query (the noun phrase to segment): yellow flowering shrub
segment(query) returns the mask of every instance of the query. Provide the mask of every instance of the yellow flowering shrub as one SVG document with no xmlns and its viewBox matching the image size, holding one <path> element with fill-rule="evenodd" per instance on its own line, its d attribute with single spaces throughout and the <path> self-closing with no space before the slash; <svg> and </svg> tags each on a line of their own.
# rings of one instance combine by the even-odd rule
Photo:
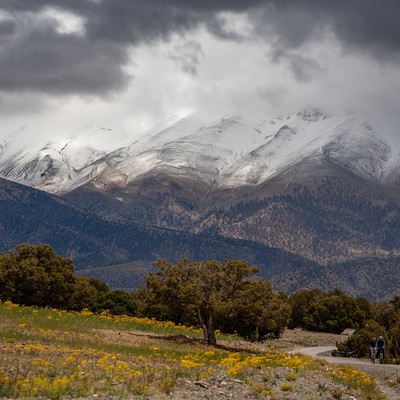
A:
<svg viewBox="0 0 400 400">
<path fill-rule="evenodd" d="M 0 319 L 12 328 L 0 332 L 2 340 L 0 347 L 0 398 L 42 398 L 57 399 L 63 396 L 71 397 L 116 396 L 123 398 L 163 393 L 168 394 L 179 389 L 178 378 L 182 377 L 193 380 L 205 380 L 213 376 L 218 377 L 225 375 L 239 379 L 256 393 L 266 396 L 274 396 L 280 392 L 290 391 L 297 383 L 297 377 L 313 371 L 336 382 L 340 382 L 346 387 L 353 387 L 379 398 L 375 393 L 376 383 L 374 379 L 352 368 L 327 366 L 321 371 L 321 362 L 308 357 L 272 350 L 257 354 L 230 352 L 193 343 L 178 345 L 172 342 L 146 338 L 140 346 L 131 346 L 136 338 L 127 334 L 119 336 L 119 332 L 130 333 L 135 330 L 143 330 L 139 336 L 144 337 L 143 332 L 156 332 L 160 329 L 170 332 L 196 334 L 195 330 L 151 319 L 124 317 L 112 317 L 104 312 L 102 316 L 94 315 L 86 310 L 80 313 L 16 306 L 11 303 L 0 303 Z M 273 382 L 277 377 L 277 368 L 282 379 L 287 380 L 274 386 Z"/>
</svg>

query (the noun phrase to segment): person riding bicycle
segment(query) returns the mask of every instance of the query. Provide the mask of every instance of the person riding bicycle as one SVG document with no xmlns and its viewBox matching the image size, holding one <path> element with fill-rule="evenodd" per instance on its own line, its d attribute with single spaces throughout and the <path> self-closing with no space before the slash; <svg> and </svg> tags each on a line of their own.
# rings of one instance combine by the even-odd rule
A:
<svg viewBox="0 0 400 400">
<path fill-rule="evenodd" d="M 376 352 L 376 344 L 377 340 L 374 336 L 371 340 L 370 345 L 370 355 L 372 360 L 376 359 L 375 358 Z"/>
<path fill-rule="evenodd" d="M 376 342 L 376 356 L 379 360 L 379 356 L 382 351 L 383 357 L 384 360 L 386 358 L 385 349 L 385 342 L 382 336 L 379 336 L 378 340 Z"/>
</svg>

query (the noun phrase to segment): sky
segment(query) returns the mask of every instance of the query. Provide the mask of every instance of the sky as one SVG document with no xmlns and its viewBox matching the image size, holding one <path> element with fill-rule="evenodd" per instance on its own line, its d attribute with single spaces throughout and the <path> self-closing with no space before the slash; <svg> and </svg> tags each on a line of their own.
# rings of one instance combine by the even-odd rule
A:
<svg viewBox="0 0 400 400">
<path fill-rule="evenodd" d="M 0 0 L 0 137 L 16 127 L 28 126 L 33 135 L 42 134 L 54 135 L 76 130 L 88 123 L 109 124 L 127 132 L 139 132 L 177 113 L 198 112 L 205 120 L 236 114 L 259 118 L 280 114 L 292 114 L 307 106 L 317 107 L 328 113 L 336 113 L 350 110 L 364 113 L 371 119 L 384 124 L 385 128 L 400 133 L 400 1 L 396 0 L 98 0 Z"/>
</svg>

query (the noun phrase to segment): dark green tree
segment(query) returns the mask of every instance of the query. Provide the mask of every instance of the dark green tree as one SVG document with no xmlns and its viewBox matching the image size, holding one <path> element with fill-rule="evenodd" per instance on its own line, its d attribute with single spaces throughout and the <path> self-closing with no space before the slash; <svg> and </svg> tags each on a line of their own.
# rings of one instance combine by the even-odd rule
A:
<svg viewBox="0 0 400 400">
<path fill-rule="evenodd" d="M 345 328 L 361 328 L 366 320 L 371 319 L 371 306 L 365 298 L 356 299 L 343 293 L 340 290 L 336 289 L 329 293 L 325 293 L 317 289 L 315 290 L 301 290 L 294 294 L 290 299 L 292 309 L 292 313 L 290 327 L 300 327 L 311 330 L 338 333 L 342 332 Z"/>
<path fill-rule="evenodd" d="M 364 328 L 358 330 L 346 340 L 342 342 L 337 342 L 337 349 L 334 353 L 334 355 L 344 357 L 365 358 L 370 357 L 370 344 L 371 340 L 374 335 L 368 330 Z"/>
<path fill-rule="evenodd" d="M 292 295 L 289 299 L 292 311 L 289 326 L 291 328 L 301 327 L 306 328 L 307 324 L 305 320 L 309 312 L 310 307 L 315 304 L 320 302 L 325 295 L 325 293 L 319 289 L 307 290 L 302 289 L 298 291 Z"/>
<path fill-rule="evenodd" d="M 395 298 L 391 301 L 381 301 L 373 304 L 373 314 L 374 318 L 380 325 L 384 326 L 387 331 L 393 328 L 398 328 L 400 324 L 400 311 L 397 305 L 397 298 Z"/>
<path fill-rule="evenodd" d="M 110 290 L 106 285 L 107 290 L 103 291 L 99 291 L 95 281 L 97 281 L 92 278 L 88 278 L 83 276 L 76 276 L 75 281 L 74 290 L 69 300 L 68 309 L 76 311 L 81 311 L 86 308 L 90 309 L 94 303 L 96 303 L 100 293 L 108 292 Z"/>
<path fill-rule="evenodd" d="M 195 323 L 202 328 L 205 341 L 211 345 L 216 345 L 215 329 L 220 329 L 226 332 L 235 330 L 244 337 L 255 338 L 261 333 L 279 335 L 287 324 L 290 314 L 290 307 L 283 297 L 273 292 L 270 282 L 264 281 L 255 276 L 259 271 L 256 267 L 249 266 L 247 262 L 238 260 L 226 260 L 224 264 L 216 261 L 192 262 L 186 259 L 174 265 L 164 260 L 159 260 L 154 263 L 160 270 L 145 276 L 147 284 L 147 292 L 145 312 L 150 316 L 184 323 Z"/>
<path fill-rule="evenodd" d="M 131 316 L 136 315 L 136 304 L 130 295 L 122 291 L 113 291 L 103 282 L 98 279 L 79 276 L 74 276 L 74 268 L 72 260 L 58 256 L 52 248 L 45 244 L 37 245 L 21 244 L 16 246 L 14 251 L 0 255 L 0 300 L 4 301 L 9 300 L 17 304 L 29 306 L 49 307 L 79 311 L 86 308 L 96 312 L 107 310 L 112 314 L 117 315 L 125 314 Z"/>
<path fill-rule="evenodd" d="M 74 290 L 75 281 L 74 274 L 74 268 L 72 260 L 58 256 L 50 246 L 43 244 L 35 246 L 28 244 L 21 244 L 16 246 L 15 250 L 8 253 L 3 253 L 0 257 L 0 275 L 2 282 L 0 289 L 0 296 L 1 300 L 10 300 L 15 303 L 30 306 L 48 306 L 61 309 L 68 308 L 70 297 Z"/>
<path fill-rule="evenodd" d="M 135 302 L 131 296 L 127 293 L 121 290 L 113 290 L 106 292 L 99 292 L 97 299 L 91 304 L 89 308 L 92 312 L 99 313 L 106 311 L 113 315 L 119 315 L 136 316 L 137 312 L 137 307 Z"/>
</svg>

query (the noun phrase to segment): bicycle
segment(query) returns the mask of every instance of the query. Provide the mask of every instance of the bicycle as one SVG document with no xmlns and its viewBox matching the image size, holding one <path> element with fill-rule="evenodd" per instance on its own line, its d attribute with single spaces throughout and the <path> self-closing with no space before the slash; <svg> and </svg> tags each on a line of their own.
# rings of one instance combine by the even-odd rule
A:
<svg viewBox="0 0 400 400">
<path fill-rule="evenodd" d="M 385 362 L 385 348 L 379 348 L 375 349 L 375 357 L 378 358 L 380 364 L 384 364 Z"/>
<path fill-rule="evenodd" d="M 371 361 L 374 365 L 376 361 L 376 348 L 374 347 L 370 347 L 370 355 Z"/>
</svg>

